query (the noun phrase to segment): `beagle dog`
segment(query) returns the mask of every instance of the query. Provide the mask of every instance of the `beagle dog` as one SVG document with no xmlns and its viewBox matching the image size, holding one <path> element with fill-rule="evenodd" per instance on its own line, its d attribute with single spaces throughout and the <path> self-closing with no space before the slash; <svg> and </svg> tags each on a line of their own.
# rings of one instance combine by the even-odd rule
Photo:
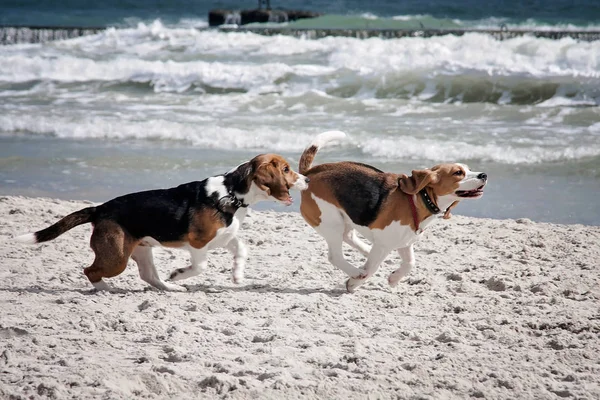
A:
<svg viewBox="0 0 600 400">
<path fill-rule="evenodd" d="M 329 262 L 350 276 L 346 283 L 347 291 L 352 292 L 374 274 L 381 263 L 391 251 L 397 249 L 402 261 L 401 266 L 389 275 L 388 282 L 393 287 L 397 285 L 400 279 L 408 274 L 415 264 L 413 245 L 421 236 L 423 230 L 442 216 L 446 219 L 450 217 L 450 211 L 460 200 L 481 198 L 488 176 L 481 172 L 473 172 L 466 165 L 457 163 L 436 165 L 430 169 L 413 170 L 411 176 L 383 172 L 371 166 L 353 162 L 340 162 L 311 166 L 319 148 L 331 141 L 343 139 L 346 135 L 339 131 L 329 131 L 319 135 L 303 153 L 299 162 L 299 172 L 309 179 L 308 189 L 301 193 L 301 215 L 327 241 Z M 344 241 L 367 257 L 366 263 L 359 269 L 350 264 L 343 256 L 342 247 Z M 357 231 L 373 244 L 371 246 L 357 237 Z"/>
<path fill-rule="evenodd" d="M 107 290 L 111 289 L 102 279 L 117 276 L 125 270 L 130 256 L 137 264 L 141 279 L 161 290 L 186 291 L 184 287 L 161 280 L 153 262 L 152 247 L 160 245 L 188 250 L 191 256 L 191 263 L 188 267 L 175 270 L 170 274 L 169 281 L 176 281 L 197 275 L 206 267 L 208 250 L 223 246 L 233 253 L 234 261 L 232 276 L 234 283 L 242 281 L 247 252 L 245 246 L 236 235 L 247 212 L 247 207 L 263 200 L 275 200 L 290 206 L 293 200 L 289 193 L 290 188 L 306 190 L 308 179 L 292 170 L 285 159 L 275 154 L 260 155 L 224 174 L 170 188 L 127 194 L 95 207 L 89 207 L 68 215 L 53 225 L 40 231 L 16 237 L 18 241 L 30 244 L 46 242 L 81 224 L 92 223 L 93 229 L 90 245 L 95 254 L 95 259 L 91 266 L 84 269 L 84 273 L 97 290 Z"/>
</svg>

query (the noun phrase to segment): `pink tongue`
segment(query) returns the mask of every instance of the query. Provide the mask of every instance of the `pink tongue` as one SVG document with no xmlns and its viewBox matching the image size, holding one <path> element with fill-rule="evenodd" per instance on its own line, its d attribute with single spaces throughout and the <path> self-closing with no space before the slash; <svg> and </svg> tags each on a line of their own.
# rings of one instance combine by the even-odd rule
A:
<svg viewBox="0 0 600 400">
<path fill-rule="evenodd" d="M 290 196 L 288 196 L 288 200 L 287 198 L 284 203 L 288 206 L 292 204 L 293 204 L 293 198 Z"/>
</svg>

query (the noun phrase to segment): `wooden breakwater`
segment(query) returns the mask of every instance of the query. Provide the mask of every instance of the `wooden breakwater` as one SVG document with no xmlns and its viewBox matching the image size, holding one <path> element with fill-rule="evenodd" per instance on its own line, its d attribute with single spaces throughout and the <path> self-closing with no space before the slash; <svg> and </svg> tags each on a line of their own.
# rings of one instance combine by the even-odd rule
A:
<svg viewBox="0 0 600 400">
<path fill-rule="evenodd" d="M 67 27 L 45 26 L 36 26 L 32 27 L 26 26 L 0 26 L 0 44 L 5 45 L 25 43 L 41 43 L 51 41 L 69 39 L 88 35 L 92 35 L 107 29 L 103 27 Z"/>
<path fill-rule="evenodd" d="M 505 40 L 517 37 L 526 36 L 530 36 L 557 40 L 568 37 L 578 40 L 587 41 L 591 41 L 600 40 L 600 31 L 569 31 L 531 30 L 487 29 L 345 29 L 341 28 L 329 29 L 325 28 L 321 29 L 303 28 L 273 27 L 245 27 L 219 27 L 219 30 L 229 32 L 251 32 L 263 35 L 288 35 L 310 39 L 318 39 L 330 36 L 352 37 L 357 38 L 364 39 L 376 37 L 388 39 L 412 37 L 422 37 L 426 38 L 438 36 L 450 35 L 461 36 L 471 33 L 478 33 L 490 35 L 499 40 Z"/>
<path fill-rule="evenodd" d="M 328 29 L 296 28 L 283 26 L 279 27 L 267 26 L 263 27 L 227 26 L 222 26 L 214 28 L 197 28 L 202 30 L 213 29 L 224 32 L 250 32 L 263 35 L 289 35 L 309 39 L 318 39 L 330 36 L 340 36 L 364 39 L 376 37 L 388 39 L 414 37 L 431 37 L 447 35 L 461 36 L 470 33 L 478 33 L 490 35 L 498 40 L 505 40 L 526 35 L 541 38 L 554 39 L 571 38 L 583 41 L 591 41 L 600 40 L 600 31 L 583 31 L 567 30 L 560 31 L 542 30 L 490 29 Z M 0 26 L 0 44 L 5 45 L 24 43 L 40 43 L 57 40 L 62 40 L 96 34 L 107 28 L 101 27 L 60 27 L 42 26 L 38 27 L 18 26 Z"/>
</svg>

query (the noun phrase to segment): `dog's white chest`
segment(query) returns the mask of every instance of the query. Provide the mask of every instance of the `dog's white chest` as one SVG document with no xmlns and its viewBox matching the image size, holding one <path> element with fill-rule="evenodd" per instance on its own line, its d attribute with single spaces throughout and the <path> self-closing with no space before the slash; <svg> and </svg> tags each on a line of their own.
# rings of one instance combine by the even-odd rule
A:
<svg viewBox="0 0 600 400">
<path fill-rule="evenodd" d="M 217 231 L 216 235 L 208 244 L 208 248 L 212 249 L 226 246 L 237 233 L 241 224 L 239 219 L 234 216 L 232 222 L 229 226 L 220 228 Z"/>
<path fill-rule="evenodd" d="M 411 227 L 406 225 L 402 225 L 399 221 L 393 221 L 391 224 L 382 229 L 370 229 L 367 227 L 358 225 L 354 225 L 354 227 L 359 233 L 372 242 L 378 242 L 387 248 L 394 249 L 408 246 L 418 241 L 420 235 L 415 234 Z"/>
</svg>

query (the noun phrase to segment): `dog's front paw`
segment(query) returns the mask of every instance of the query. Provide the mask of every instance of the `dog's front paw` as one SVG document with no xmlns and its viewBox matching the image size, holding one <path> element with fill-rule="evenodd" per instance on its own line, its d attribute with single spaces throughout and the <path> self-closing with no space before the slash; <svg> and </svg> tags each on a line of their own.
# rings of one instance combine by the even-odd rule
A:
<svg viewBox="0 0 600 400">
<path fill-rule="evenodd" d="M 394 273 L 391 273 L 388 278 L 388 282 L 389 286 L 393 288 L 397 286 L 399 282 L 401 277 L 394 276 Z"/>
<path fill-rule="evenodd" d="M 400 281 L 401 280 L 405 277 L 406 277 L 413 267 L 413 264 L 402 264 L 402 266 L 390 274 L 388 278 L 388 282 L 389 284 L 392 288 L 397 286 Z"/>
<path fill-rule="evenodd" d="M 164 285 L 164 290 L 175 292 L 187 292 L 188 290 L 186 287 L 174 284 L 170 284 L 167 282 L 165 282 Z"/>
<path fill-rule="evenodd" d="M 400 268 L 388 275 L 388 282 L 389 286 L 393 288 L 397 286 L 399 282 L 405 275 L 405 270 L 404 272 L 402 268 Z"/>
</svg>

